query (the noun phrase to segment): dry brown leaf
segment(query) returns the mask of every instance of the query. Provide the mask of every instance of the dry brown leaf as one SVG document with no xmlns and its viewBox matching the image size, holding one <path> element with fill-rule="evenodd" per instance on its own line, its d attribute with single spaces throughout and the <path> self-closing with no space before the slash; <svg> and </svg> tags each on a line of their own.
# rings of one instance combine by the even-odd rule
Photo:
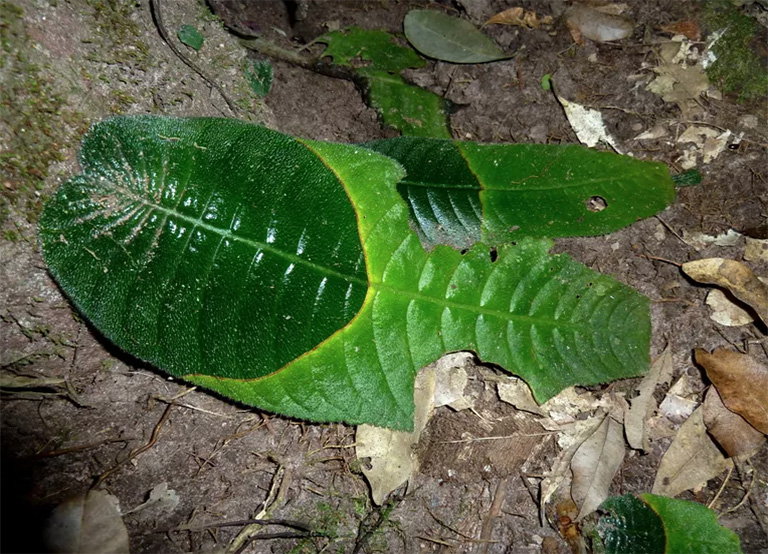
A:
<svg viewBox="0 0 768 554">
<path fill-rule="evenodd" d="M 706 430 L 703 420 L 703 409 L 699 406 L 680 428 L 678 432 L 661 461 L 651 492 L 660 495 L 674 497 L 682 492 L 696 487 L 715 477 L 732 466 L 732 461 L 726 458 L 713 442 Z"/>
<path fill-rule="evenodd" d="M 709 432 L 730 457 L 743 455 L 747 456 L 753 454 L 765 443 L 766 437 L 752 426 L 741 416 L 731 411 L 724 405 L 716 388 L 712 386 L 708 391 L 703 406 L 703 421 Z"/>
<path fill-rule="evenodd" d="M 498 24 L 524 27 L 534 29 L 542 27 L 546 28 L 552 25 L 553 21 L 552 16 L 545 16 L 539 17 L 534 11 L 525 10 L 521 7 L 514 7 L 503 11 L 495 15 L 488 20 L 484 25 L 494 24 Z"/>
<path fill-rule="evenodd" d="M 622 425 L 608 415 L 591 435 L 583 442 L 574 455 L 570 465 L 573 475 L 571 494 L 573 499 L 580 508 L 576 521 L 595 511 L 602 502 L 608 497 L 610 485 L 624 458 L 625 452 Z"/>
<path fill-rule="evenodd" d="M 85 554 L 97 553 L 110 554 L 129 554 L 129 540 L 127 531 L 119 512 L 117 498 L 101 490 L 93 490 L 85 494 L 79 495 L 60 504 L 54 509 L 49 519 L 44 533 L 49 552 Z"/>
<path fill-rule="evenodd" d="M 686 20 L 664 25 L 661 26 L 661 30 L 667 33 L 670 33 L 674 35 L 682 35 L 693 41 L 699 41 L 701 37 L 701 31 L 696 21 L 690 20 Z"/>
<path fill-rule="evenodd" d="M 647 376 L 642 380 L 637 389 L 638 395 L 630 400 L 631 407 L 626 413 L 624 421 L 626 437 L 629 444 L 633 449 L 648 451 L 650 446 L 648 432 L 646 424 L 647 418 L 651 416 L 657 407 L 653 394 L 657 385 L 662 383 L 666 383 L 670 381 L 673 368 L 670 348 L 668 346 L 664 351 L 653 363 Z"/>
<path fill-rule="evenodd" d="M 723 402 L 728 409 L 739 414 L 753 426 L 764 434 L 768 434 L 768 368 L 748 355 L 722 348 L 716 350 L 711 354 L 701 349 L 696 349 L 694 353 L 696 363 L 705 368 L 708 377 L 717 388 Z"/>
<path fill-rule="evenodd" d="M 689 277 L 700 283 L 716 285 L 727 289 L 738 299 L 752 307 L 764 323 L 768 324 L 768 285 L 760 281 L 754 273 L 745 265 L 734 260 L 719 258 L 708 258 L 682 264 L 682 269 Z"/>
</svg>

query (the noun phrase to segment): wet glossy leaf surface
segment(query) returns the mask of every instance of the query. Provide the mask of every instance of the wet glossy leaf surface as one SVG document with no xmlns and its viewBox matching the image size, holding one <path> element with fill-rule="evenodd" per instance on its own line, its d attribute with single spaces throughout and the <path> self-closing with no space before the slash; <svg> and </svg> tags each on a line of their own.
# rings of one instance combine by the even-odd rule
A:
<svg viewBox="0 0 768 554">
<path fill-rule="evenodd" d="M 463 254 L 441 245 L 427 252 L 409 226 L 407 208 L 395 189 L 404 174 L 399 164 L 373 151 L 347 145 L 301 140 L 234 120 L 128 117 L 110 119 L 94 127 L 85 138 L 81 153 L 83 173 L 64 184 L 42 214 L 40 235 L 44 256 L 55 278 L 84 315 L 115 344 L 165 371 L 261 409 L 317 421 L 339 420 L 409 429 L 413 423 L 413 381 L 417 370 L 449 351 L 468 350 L 525 378 L 540 402 L 572 384 L 595 384 L 640 374 L 647 369 L 650 328 L 648 300 L 617 281 L 594 272 L 563 255 L 549 256 L 550 241 L 528 240 L 498 248 L 495 262 L 482 242 Z"/>
</svg>

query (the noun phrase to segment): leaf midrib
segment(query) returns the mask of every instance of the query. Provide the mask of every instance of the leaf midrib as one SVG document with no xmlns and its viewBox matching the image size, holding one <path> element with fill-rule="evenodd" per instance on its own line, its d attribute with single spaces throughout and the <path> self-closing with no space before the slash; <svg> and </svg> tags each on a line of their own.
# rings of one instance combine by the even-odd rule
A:
<svg viewBox="0 0 768 554">
<path fill-rule="evenodd" d="M 206 223 L 200 219 L 181 213 L 176 210 L 148 200 L 141 196 L 136 195 L 133 191 L 124 187 L 113 185 L 115 191 L 123 194 L 133 202 L 137 202 L 153 210 L 157 210 L 165 215 L 175 217 L 192 225 L 192 229 L 201 228 L 219 235 L 224 239 L 231 239 L 248 245 L 258 250 L 262 250 L 273 254 L 295 264 L 304 266 L 324 274 L 332 276 L 351 282 L 368 286 L 368 281 L 353 275 L 346 274 L 274 247 L 267 243 L 243 237 L 233 233 L 231 229 L 224 229 Z"/>
<path fill-rule="evenodd" d="M 463 310 L 479 315 L 487 315 L 510 321 L 515 321 L 532 325 L 557 327 L 566 330 L 579 330 L 583 326 L 556 319 L 545 318 L 489 308 L 476 304 L 467 304 L 427 295 L 391 286 L 381 281 L 372 282 L 334 270 L 273 247 L 266 243 L 238 236 L 229 229 L 225 230 L 188 215 L 179 212 L 171 208 L 147 200 L 130 189 L 116 185 L 112 185 L 115 191 L 123 194 L 132 201 L 140 203 L 149 208 L 154 209 L 168 216 L 172 216 L 185 221 L 193 226 L 205 229 L 220 236 L 224 239 L 231 239 L 274 254 L 292 263 L 299 264 L 324 274 L 328 274 L 349 282 L 353 282 L 371 288 L 375 292 L 384 292 L 408 298 L 412 301 L 420 301 L 438 305 L 444 308 Z"/>
<path fill-rule="evenodd" d="M 518 192 L 528 192 L 537 191 L 566 189 L 617 181 L 615 177 L 604 177 L 577 181 L 570 183 L 559 183 L 554 186 L 525 187 L 515 188 L 491 187 L 480 184 L 476 185 L 465 186 L 442 183 L 435 183 L 403 179 L 397 184 L 402 185 L 426 188 L 445 189 L 451 189 L 473 191 L 481 191 Z M 641 176 L 642 172 L 624 174 L 622 177 L 629 179 Z M 539 178 L 541 176 L 531 176 L 512 184 L 519 185 L 530 179 Z"/>
</svg>

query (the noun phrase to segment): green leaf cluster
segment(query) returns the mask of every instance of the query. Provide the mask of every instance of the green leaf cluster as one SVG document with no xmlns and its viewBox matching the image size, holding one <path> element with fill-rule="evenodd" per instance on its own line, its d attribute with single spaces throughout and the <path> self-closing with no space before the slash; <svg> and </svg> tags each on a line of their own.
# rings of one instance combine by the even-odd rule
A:
<svg viewBox="0 0 768 554">
<path fill-rule="evenodd" d="M 629 552 L 639 554 L 741 554 L 740 542 L 736 534 L 718 524 L 716 515 L 711 509 L 694 502 L 650 494 L 642 494 L 639 498 L 630 495 L 608 498 L 600 508 L 608 513 L 599 520 L 597 529 L 603 541 L 606 554 L 623 554 Z"/>
<path fill-rule="evenodd" d="M 327 44 L 322 56 L 332 58 L 335 64 L 354 68 L 366 85 L 366 93 L 370 104 L 379 114 L 383 122 L 409 136 L 450 138 L 447 120 L 447 102 L 438 95 L 406 82 L 399 73 L 405 69 L 422 67 L 426 63 L 412 48 L 398 44 L 395 36 L 380 30 L 365 30 L 358 27 L 352 27 L 343 31 L 334 31 L 320 37 L 316 41 Z"/>
<path fill-rule="evenodd" d="M 616 156 L 595 160 L 593 151 L 553 145 L 534 152 L 446 141 L 428 147 L 410 143 L 415 151 L 465 160 L 464 172 L 439 173 L 449 165 L 438 163 L 422 173 L 379 152 L 394 152 L 402 139 L 371 148 L 300 139 L 232 119 L 140 117 L 112 118 L 94 126 L 84 139 L 79 158 L 84 171 L 63 184 L 45 209 L 40 222 L 40 243 L 51 272 L 78 309 L 109 339 L 123 349 L 173 375 L 261 409 L 315 421 L 342 421 L 411 429 L 413 422 L 413 383 L 417 370 L 449 351 L 470 350 L 526 379 L 540 402 L 572 384 L 589 385 L 642 374 L 648 366 L 650 331 L 648 300 L 620 282 L 593 271 L 563 255 L 549 256 L 550 240 L 524 237 L 489 248 L 495 217 L 507 224 L 531 211 L 549 214 L 549 202 L 565 202 L 555 192 L 587 185 L 598 187 L 623 172 L 633 179 L 645 169 L 648 179 L 636 178 L 624 191 L 621 179 L 615 182 L 617 207 L 627 197 L 626 217 L 607 219 L 601 233 L 621 226 L 672 199 L 672 180 L 656 165 Z M 405 167 L 426 184 L 436 206 L 450 204 L 461 184 L 448 178 L 461 174 L 475 178 L 466 200 L 476 219 L 467 222 L 463 252 L 444 244 L 458 232 L 433 233 L 427 249 L 413 227 L 426 225 L 401 185 L 408 182 Z M 491 191 L 487 183 L 502 183 L 496 167 L 503 167 L 513 190 Z M 642 188 L 664 200 L 642 208 L 635 194 Z M 519 193 L 522 182 L 543 195 L 538 203 Z M 568 229 L 567 223 L 553 224 L 552 229 Z M 532 202 L 516 213 L 518 202 Z"/>
</svg>

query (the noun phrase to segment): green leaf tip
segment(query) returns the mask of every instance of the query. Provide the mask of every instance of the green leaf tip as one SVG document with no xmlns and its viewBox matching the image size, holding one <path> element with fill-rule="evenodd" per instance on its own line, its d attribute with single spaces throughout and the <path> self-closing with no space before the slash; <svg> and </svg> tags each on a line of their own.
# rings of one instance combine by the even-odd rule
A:
<svg viewBox="0 0 768 554">
<path fill-rule="evenodd" d="M 602 383 L 643 373 L 649 362 L 650 321 L 647 298 L 613 279 L 596 273 L 564 255 L 550 256 L 550 239 L 522 238 L 514 244 L 501 244 L 492 258 L 488 244 L 476 241 L 464 252 L 438 243 L 427 250 L 409 223 L 409 209 L 397 187 L 406 177 L 407 164 L 365 147 L 298 139 L 248 123 L 222 118 L 115 117 L 95 125 L 85 136 L 80 153 L 82 173 L 64 183 L 42 211 L 39 234 L 43 255 L 53 276 L 78 309 L 114 344 L 164 371 L 243 403 L 289 416 L 316 421 L 342 421 L 410 429 L 413 424 L 413 383 L 417 370 L 448 352 L 468 350 L 523 377 L 531 386 L 537 400 L 544 401 L 569 385 Z"/>
</svg>

